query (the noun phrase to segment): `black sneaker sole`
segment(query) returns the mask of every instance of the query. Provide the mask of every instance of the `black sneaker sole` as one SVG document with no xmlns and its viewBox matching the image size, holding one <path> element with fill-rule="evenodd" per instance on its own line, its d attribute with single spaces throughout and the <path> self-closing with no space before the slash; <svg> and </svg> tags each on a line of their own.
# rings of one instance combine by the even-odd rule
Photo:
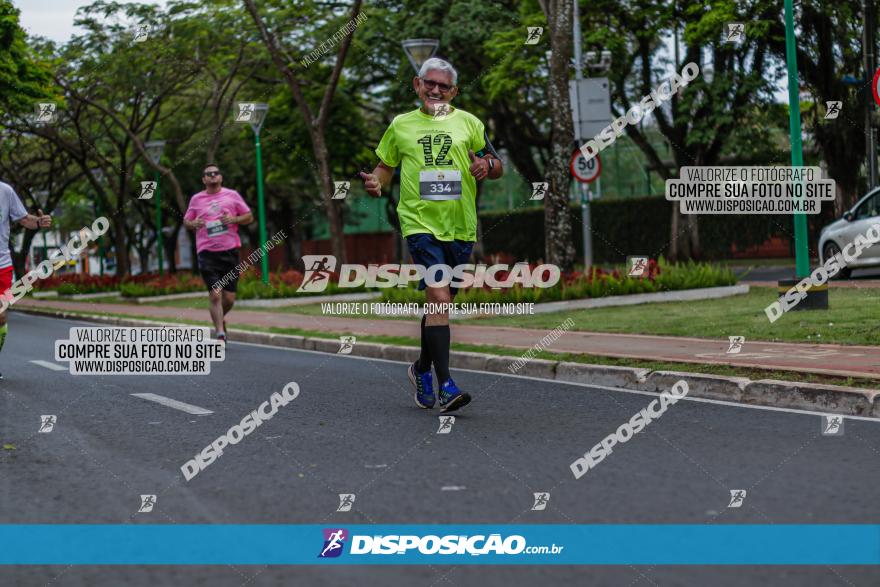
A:
<svg viewBox="0 0 880 587">
<path fill-rule="evenodd" d="M 455 398 L 445 406 L 442 407 L 440 411 L 445 413 L 458 410 L 468 404 L 471 400 L 471 396 L 466 393 L 462 393 Z"/>
</svg>

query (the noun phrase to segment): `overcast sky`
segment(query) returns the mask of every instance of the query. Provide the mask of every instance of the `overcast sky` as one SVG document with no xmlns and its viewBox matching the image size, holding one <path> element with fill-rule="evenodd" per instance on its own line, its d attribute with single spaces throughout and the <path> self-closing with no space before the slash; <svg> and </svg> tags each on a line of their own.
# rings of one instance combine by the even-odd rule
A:
<svg viewBox="0 0 880 587">
<path fill-rule="evenodd" d="M 63 42 L 69 39 L 76 31 L 73 25 L 74 16 L 78 8 L 92 3 L 92 0 L 12 0 L 14 5 L 21 11 L 20 25 L 30 34 L 46 37 L 57 42 Z M 165 4 L 165 0 L 141 0 L 142 3 Z"/>
</svg>

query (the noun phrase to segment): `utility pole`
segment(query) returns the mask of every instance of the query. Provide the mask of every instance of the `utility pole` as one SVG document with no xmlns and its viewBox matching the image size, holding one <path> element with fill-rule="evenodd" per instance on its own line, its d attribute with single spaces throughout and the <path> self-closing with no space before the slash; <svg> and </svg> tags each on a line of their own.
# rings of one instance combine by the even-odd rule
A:
<svg viewBox="0 0 880 587">
<path fill-rule="evenodd" d="M 785 0 L 786 52 L 791 152 L 792 167 L 803 167 L 803 161 L 798 76 L 796 58 L 795 33 L 792 0 Z M 800 279 L 807 277 L 810 273 L 806 217 L 804 213 L 794 213 L 794 229 L 796 268 L 796 277 Z"/>
<path fill-rule="evenodd" d="M 873 80 L 875 65 L 874 47 L 875 43 L 875 18 L 873 0 L 862 0 L 863 22 L 863 33 L 862 38 L 865 75 L 865 80 Z M 873 92 L 866 89 L 865 94 L 865 123 L 868 184 L 868 192 L 877 186 L 878 180 L 875 133 L 872 124 L 872 114 L 874 109 Z"/>
<path fill-rule="evenodd" d="M 572 108 L 580 109 L 580 82 L 583 78 L 582 72 L 583 65 L 582 39 L 579 12 L 579 0 L 572 0 L 573 4 L 573 50 L 575 62 L 575 103 Z M 584 261 L 584 273 L 588 271 L 593 262 L 591 234 L 590 194 L 585 183 L 578 182 L 581 199 L 582 221 L 582 234 Z M 577 146 L 580 146 L 584 138 L 581 134 L 580 115 L 575 122 L 574 135 Z"/>
</svg>

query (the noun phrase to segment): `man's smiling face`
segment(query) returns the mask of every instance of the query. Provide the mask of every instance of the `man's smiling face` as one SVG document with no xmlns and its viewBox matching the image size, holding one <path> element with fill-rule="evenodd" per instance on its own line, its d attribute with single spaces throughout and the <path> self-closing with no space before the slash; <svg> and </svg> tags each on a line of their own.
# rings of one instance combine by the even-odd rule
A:
<svg viewBox="0 0 880 587">
<path fill-rule="evenodd" d="M 423 104 L 426 111 L 433 114 L 437 104 L 449 104 L 457 94 L 457 87 L 453 84 L 451 72 L 438 70 L 429 70 L 423 78 L 415 77 L 413 81 L 414 88 Z"/>
</svg>

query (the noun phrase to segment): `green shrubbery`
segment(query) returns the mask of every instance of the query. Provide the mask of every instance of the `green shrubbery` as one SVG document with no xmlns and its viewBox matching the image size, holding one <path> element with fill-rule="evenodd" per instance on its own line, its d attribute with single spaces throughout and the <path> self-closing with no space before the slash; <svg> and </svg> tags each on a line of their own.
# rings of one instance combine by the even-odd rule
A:
<svg viewBox="0 0 880 587">
<path fill-rule="evenodd" d="M 337 284 L 338 276 L 331 274 L 330 281 L 324 291 L 312 293 L 296 292 L 303 280 L 303 273 L 293 270 L 270 273 L 269 284 L 264 284 L 259 273 L 255 270 L 247 270 L 241 276 L 238 283 L 237 299 L 267 299 L 293 297 L 308 295 L 330 295 L 340 293 L 352 293 L 367 290 L 362 287 L 340 289 Z M 135 283 L 125 281 L 119 286 L 122 297 L 144 297 L 203 291 L 207 291 L 205 284 L 199 276 L 187 272 L 166 275 L 162 277 L 155 276 L 146 281 Z"/>
<path fill-rule="evenodd" d="M 565 300 L 702 288 L 732 285 L 737 281 L 731 270 L 709 264 L 692 262 L 671 264 L 661 258 L 656 262 L 651 260 L 644 277 L 632 277 L 618 270 L 608 272 L 595 267 L 587 274 L 576 272 L 564 275 L 555 286 L 547 288 L 524 288 L 519 285 L 504 290 L 493 290 L 487 286 L 482 288 L 468 288 L 459 291 L 455 298 L 456 303 L 493 303 L 498 302 L 521 303 L 538 303 Z M 417 290 L 415 281 L 407 288 L 383 288 L 383 302 L 424 302 L 424 293 Z M 499 274 L 498 281 L 503 281 L 507 276 Z"/>
</svg>

